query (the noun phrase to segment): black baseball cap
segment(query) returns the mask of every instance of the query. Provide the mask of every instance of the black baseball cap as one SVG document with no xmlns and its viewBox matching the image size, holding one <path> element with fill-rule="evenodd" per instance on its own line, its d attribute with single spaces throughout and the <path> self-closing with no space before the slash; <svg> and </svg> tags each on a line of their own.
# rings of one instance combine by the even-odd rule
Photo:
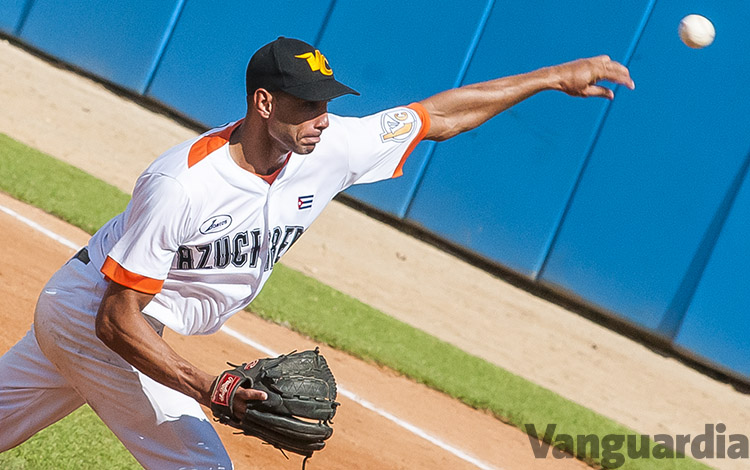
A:
<svg viewBox="0 0 750 470">
<path fill-rule="evenodd" d="M 246 88 L 248 96 L 252 96 L 257 88 L 263 88 L 269 91 L 283 91 L 299 98 L 309 101 L 326 101 L 347 94 L 360 95 L 357 91 L 335 80 L 333 73 L 327 60 L 320 51 L 311 45 L 303 41 L 290 38 L 280 37 L 274 41 L 263 46 L 253 55 L 248 64 L 246 72 Z"/>
</svg>

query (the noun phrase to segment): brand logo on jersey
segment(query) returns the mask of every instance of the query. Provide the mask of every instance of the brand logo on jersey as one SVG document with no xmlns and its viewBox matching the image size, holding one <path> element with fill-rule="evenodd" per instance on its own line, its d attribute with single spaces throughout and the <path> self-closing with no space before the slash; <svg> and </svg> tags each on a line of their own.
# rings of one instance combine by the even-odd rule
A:
<svg viewBox="0 0 750 470">
<path fill-rule="evenodd" d="M 403 142 L 407 141 L 415 129 L 416 117 L 412 111 L 408 109 L 400 109 L 402 110 L 388 112 L 384 113 L 381 118 L 381 125 L 383 133 L 380 135 L 382 142 L 392 141 L 399 142 Z"/>
<path fill-rule="evenodd" d="M 218 215 L 210 218 L 203 223 L 200 228 L 200 232 L 203 234 L 217 233 L 225 230 L 231 226 L 232 220 L 231 216 L 227 215 Z"/>
<path fill-rule="evenodd" d="M 300 55 L 296 55 L 295 58 L 305 59 L 313 72 L 319 71 L 324 75 L 329 76 L 333 74 L 333 72 L 329 65 L 328 61 L 325 57 L 320 51 L 316 49 L 314 53 L 310 52 L 305 53 Z"/>
<path fill-rule="evenodd" d="M 306 196 L 302 196 L 298 197 L 298 210 L 303 210 L 311 208 L 312 206 L 314 195 L 310 195 Z"/>
</svg>

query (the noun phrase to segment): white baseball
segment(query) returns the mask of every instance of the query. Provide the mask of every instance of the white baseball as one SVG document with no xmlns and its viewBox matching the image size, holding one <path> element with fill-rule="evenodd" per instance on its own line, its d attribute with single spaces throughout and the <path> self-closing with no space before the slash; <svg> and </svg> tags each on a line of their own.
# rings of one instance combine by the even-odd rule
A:
<svg viewBox="0 0 750 470">
<path fill-rule="evenodd" d="M 711 44 L 715 37 L 715 29 L 711 21 L 703 16 L 695 14 L 690 14 L 682 19 L 678 27 L 679 36 L 686 45 L 692 48 L 698 49 L 703 48 Z"/>
</svg>

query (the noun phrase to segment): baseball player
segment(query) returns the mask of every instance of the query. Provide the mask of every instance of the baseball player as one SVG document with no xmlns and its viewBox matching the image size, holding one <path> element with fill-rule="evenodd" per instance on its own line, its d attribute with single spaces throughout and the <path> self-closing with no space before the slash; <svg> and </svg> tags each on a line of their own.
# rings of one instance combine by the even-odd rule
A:
<svg viewBox="0 0 750 470">
<path fill-rule="evenodd" d="M 345 94 L 359 94 L 336 80 L 326 58 L 314 47 L 301 41 L 281 37 L 255 52 L 247 67 L 247 113 L 243 119 L 212 130 L 166 151 L 138 178 L 128 208 L 104 225 L 84 248 L 55 273 L 39 295 L 34 322 L 26 336 L 0 358 L 0 452 L 12 448 L 87 402 L 145 469 L 230 469 L 234 466 L 200 405 L 208 405 L 216 376 L 199 369 L 180 356 L 161 337 L 164 327 L 185 335 L 213 333 L 257 296 L 275 265 L 309 227 L 335 195 L 354 184 L 373 182 L 399 176 L 405 160 L 420 140 L 444 140 L 477 127 L 500 112 L 543 90 L 556 89 L 573 96 L 613 98 L 612 91 L 596 84 L 602 79 L 635 88 L 626 68 L 604 56 L 585 59 L 442 92 L 425 100 L 360 118 L 340 117 L 327 113 L 327 101 Z M 236 416 L 241 416 L 248 401 L 266 399 L 264 391 L 240 389 L 231 405 Z"/>
</svg>

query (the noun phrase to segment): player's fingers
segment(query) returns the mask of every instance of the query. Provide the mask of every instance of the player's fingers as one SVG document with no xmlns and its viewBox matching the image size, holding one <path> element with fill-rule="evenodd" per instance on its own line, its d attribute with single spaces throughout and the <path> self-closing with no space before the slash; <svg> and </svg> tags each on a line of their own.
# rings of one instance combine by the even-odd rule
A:
<svg viewBox="0 0 750 470">
<path fill-rule="evenodd" d="M 614 92 L 611 90 L 605 87 L 597 85 L 591 85 L 586 88 L 582 91 L 581 96 L 586 97 L 600 97 L 610 99 L 614 99 Z"/>
<path fill-rule="evenodd" d="M 632 90 L 635 88 L 635 84 L 630 75 L 628 68 L 618 62 L 610 60 L 608 59 L 605 65 L 606 75 L 604 78 L 610 81 L 626 86 Z"/>
<path fill-rule="evenodd" d="M 241 398 L 245 400 L 265 400 L 269 397 L 266 392 L 260 390 L 250 389 L 242 389 L 242 394 Z"/>
<path fill-rule="evenodd" d="M 259 390 L 242 388 L 238 388 L 233 399 L 232 407 L 232 411 L 235 417 L 238 419 L 245 415 L 245 411 L 248 406 L 248 402 L 255 401 L 262 401 L 267 399 L 267 394 L 264 392 Z"/>
</svg>

